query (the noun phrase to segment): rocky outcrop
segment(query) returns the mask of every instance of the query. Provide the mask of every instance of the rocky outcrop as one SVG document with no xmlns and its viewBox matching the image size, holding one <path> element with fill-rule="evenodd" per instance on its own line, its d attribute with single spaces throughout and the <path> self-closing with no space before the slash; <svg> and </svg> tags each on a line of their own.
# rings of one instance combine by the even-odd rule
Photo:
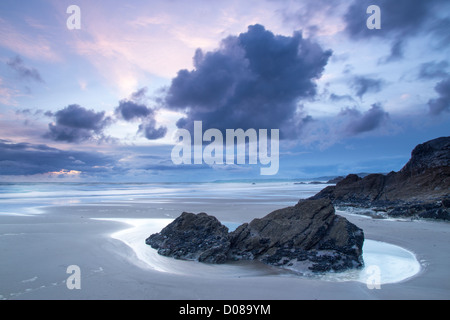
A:
<svg viewBox="0 0 450 320">
<path fill-rule="evenodd" d="M 150 245 L 152 248 L 157 249 L 159 254 L 176 258 L 176 259 L 195 260 L 208 263 L 223 263 L 228 259 L 227 255 L 230 245 L 228 234 L 228 228 L 222 225 L 216 218 L 205 213 L 196 214 L 184 212 L 180 217 L 163 229 L 160 233 L 154 234 L 146 239 L 146 244 Z"/>
<path fill-rule="evenodd" d="M 391 216 L 401 216 L 450 220 L 450 211 L 449 207 L 450 197 L 450 137 L 442 137 L 419 145 L 412 151 L 411 158 L 405 166 L 398 172 L 392 172 L 386 175 L 382 174 L 372 174 L 362 178 L 353 174 L 349 175 L 334 186 L 328 186 L 310 199 L 329 199 L 337 206 L 354 206 L 372 208 L 378 211 L 382 211 Z"/>
<path fill-rule="evenodd" d="M 215 218 L 204 213 L 196 215 L 188 213 L 184 213 L 159 233 L 151 236 L 145 241 L 163 255 L 180 259 L 197 260 L 202 262 L 221 263 L 231 260 L 258 260 L 267 264 L 284 267 L 299 272 L 314 271 L 312 272 L 341 271 L 352 268 L 357 268 L 363 266 L 362 249 L 364 238 L 363 231 L 342 217 L 335 214 L 334 208 L 330 201 L 326 199 L 318 200 L 302 200 L 295 206 L 277 210 L 260 219 L 255 219 L 238 227 L 235 231 L 228 233 L 228 229 Z"/>
<path fill-rule="evenodd" d="M 419 145 L 414 148 L 411 154 L 411 158 L 405 166 L 401 169 L 400 173 L 411 174 L 419 174 L 429 169 L 437 168 L 442 167 L 450 167 L 450 137 L 442 137 L 427 142 Z"/>
<path fill-rule="evenodd" d="M 256 259 L 272 265 L 281 266 L 296 270 L 302 270 L 306 268 L 313 271 L 340 271 L 363 266 L 362 255 L 362 248 L 364 240 L 363 231 L 344 218 L 335 214 L 334 208 L 329 200 L 301 200 L 297 205 L 275 211 L 261 219 L 255 219 L 251 222 L 242 225 L 231 233 L 231 248 L 229 256 L 234 259 L 245 259 L 249 260 Z"/>
</svg>

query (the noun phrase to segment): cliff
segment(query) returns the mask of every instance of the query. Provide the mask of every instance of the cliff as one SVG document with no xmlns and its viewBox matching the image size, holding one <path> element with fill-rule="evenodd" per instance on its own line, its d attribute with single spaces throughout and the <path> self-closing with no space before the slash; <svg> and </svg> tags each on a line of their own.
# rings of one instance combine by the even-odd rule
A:
<svg viewBox="0 0 450 320">
<path fill-rule="evenodd" d="M 377 211 L 383 211 L 390 216 L 401 216 L 450 220 L 450 137 L 441 137 L 416 146 L 411 153 L 411 158 L 399 172 L 392 172 L 386 175 L 380 174 L 372 174 L 362 178 L 353 174 L 349 175 L 334 186 L 329 186 L 310 199 L 329 199 L 337 206 L 352 206 L 368 208 L 373 208 Z"/>
</svg>

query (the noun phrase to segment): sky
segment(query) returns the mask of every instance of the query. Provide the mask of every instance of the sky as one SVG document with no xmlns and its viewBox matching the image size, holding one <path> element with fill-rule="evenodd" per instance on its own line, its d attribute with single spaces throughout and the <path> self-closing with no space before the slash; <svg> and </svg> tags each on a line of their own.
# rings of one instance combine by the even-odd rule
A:
<svg viewBox="0 0 450 320">
<path fill-rule="evenodd" d="M 249 179 L 295 179 L 345 175 L 350 173 L 399 171 L 408 160 L 416 144 L 450 134 L 450 2 L 445 0 L 301 0 L 214 0 L 153 0 L 149 1 L 85 0 L 1 0 L 0 5 L 0 182 L 30 181 L 57 182 L 168 182 Z M 279 130 L 279 168 L 274 175 L 261 175 L 262 163 L 174 163 L 170 155 L 180 140 L 180 132 L 189 132 L 194 142 L 194 121 L 201 121 L 203 130 L 214 129 L 225 137 L 226 130 Z M 372 5 L 378 6 L 379 13 L 367 9 Z M 224 155 L 231 150 L 224 145 Z"/>
</svg>

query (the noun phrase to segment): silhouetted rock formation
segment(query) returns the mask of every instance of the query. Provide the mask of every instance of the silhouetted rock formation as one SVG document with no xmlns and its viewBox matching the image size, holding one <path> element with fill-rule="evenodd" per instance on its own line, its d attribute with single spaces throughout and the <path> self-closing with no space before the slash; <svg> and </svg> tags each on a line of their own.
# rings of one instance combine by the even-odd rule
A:
<svg viewBox="0 0 450 320">
<path fill-rule="evenodd" d="M 255 219 L 248 224 L 243 224 L 231 233 L 231 244 L 230 257 L 234 259 L 257 259 L 272 265 L 283 266 L 295 270 L 301 270 L 307 268 L 313 271 L 340 271 L 363 266 L 362 255 L 362 248 L 364 240 L 364 235 L 363 231 L 343 217 L 336 215 L 334 208 L 330 201 L 322 199 L 323 200 L 301 200 L 297 205 L 274 211 L 261 219 Z"/>
<path fill-rule="evenodd" d="M 326 199 L 319 200 L 302 200 L 295 206 L 277 210 L 260 219 L 255 219 L 238 227 L 234 232 L 228 233 L 228 229 L 215 218 L 204 213 L 198 214 L 184 213 L 160 232 L 149 237 L 145 242 L 157 250 L 159 254 L 180 259 L 195 260 L 212 263 L 222 263 L 228 260 L 258 260 L 271 265 L 280 266 L 300 272 L 311 271 L 315 272 L 334 271 L 341 271 L 352 268 L 357 268 L 363 266 L 362 249 L 364 238 L 364 232 L 344 218 L 335 214 L 334 208 L 330 201 Z"/>
<path fill-rule="evenodd" d="M 450 137 L 442 137 L 419 145 L 412 150 L 411 158 L 405 166 L 398 172 L 392 172 L 386 175 L 380 174 L 371 174 L 363 178 L 351 174 L 334 186 L 328 186 L 310 199 L 330 199 L 335 205 L 369 207 L 384 211 L 391 216 L 401 216 L 427 218 L 450 220 Z"/>
<path fill-rule="evenodd" d="M 222 225 L 216 218 L 205 213 L 196 214 L 183 212 L 180 217 L 163 229 L 160 233 L 154 234 L 146 239 L 146 244 L 151 245 L 154 249 L 158 249 L 159 254 L 185 260 L 197 260 L 201 262 L 214 263 L 224 263 L 227 259 L 227 255 L 230 245 L 228 234 L 228 228 Z"/>
</svg>

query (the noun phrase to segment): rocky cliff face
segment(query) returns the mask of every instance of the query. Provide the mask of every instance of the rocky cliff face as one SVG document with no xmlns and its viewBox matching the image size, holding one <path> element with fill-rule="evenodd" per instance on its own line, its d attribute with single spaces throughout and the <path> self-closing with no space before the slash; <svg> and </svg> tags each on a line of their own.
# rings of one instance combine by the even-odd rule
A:
<svg viewBox="0 0 450 320">
<path fill-rule="evenodd" d="M 362 178 L 351 174 L 334 186 L 329 186 L 311 198 L 314 199 L 328 198 L 336 205 L 370 207 L 385 211 L 388 215 L 442 219 L 450 221 L 450 137 L 442 137 L 419 145 L 412 151 L 411 158 L 405 166 L 398 172 L 392 172 L 386 175 L 380 174 L 372 174 Z"/>
<path fill-rule="evenodd" d="M 442 167 L 450 167 L 450 137 L 442 137 L 427 142 L 419 145 L 414 148 L 411 154 L 411 158 L 405 166 L 401 169 L 400 173 L 411 174 L 409 175 L 419 174 L 429 169 L 437 168 Z"/>
<path fill-rule="evenodd" d="M 318 200 L 301 200 L 297 205 L 275 211 L 260 219 L 255 219 L 249 223 L 245 223 L 231 233 L 213 217 L 202 213 L 198 215 L 184 213 L 159 233 L 152 235 L 146 240 L 147 244 L 158 250 L 160 254 L 180 259 L 197 260 L 202 262 L 217 263 L 222 263 L 228 260 L 259 260 L 267 264 L 284 267 L 300 272 L 311 271 L 315 272 L 336 271 L 342 271 L 351 268 L 357 268 L 363 266 L 362 249 L 364 238 L 363 231 L 342 217 L 335 214 L 334 208 L 330 201 L 326 199 Z"/>
</svg>

